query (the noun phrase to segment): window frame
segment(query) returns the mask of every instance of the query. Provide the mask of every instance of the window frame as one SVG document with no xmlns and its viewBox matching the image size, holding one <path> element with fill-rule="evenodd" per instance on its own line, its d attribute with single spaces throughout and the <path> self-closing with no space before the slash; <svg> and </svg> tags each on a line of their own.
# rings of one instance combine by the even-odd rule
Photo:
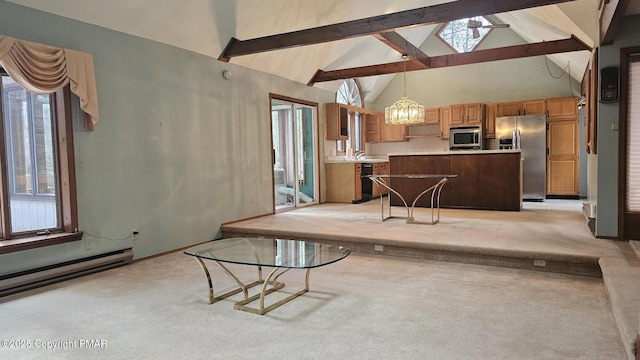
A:
<svg viewBox="0 0 640 360">
<path fill-rule="evenodd" d="M 336 103 L 337 103 L 349 106 L 348 115 L 349 119 L 348 126 L 348 133 L 349 135 L 347 140 L 336 140 L 336 155 L 345 155 L 348 143 L 351 147 L 353 152 L 365 151 L 364 124 L 364 120 L 362 114 L 351 108 L 359 108 L 364 109 L 364 99 L 361 85 L 357 79 L 353 78 L 350 78 L 343 81 L 336 93 Z M 354 84 L 358 92 L 358 97 L 362 106 L 356 106 L 352 104 L 346 104 L 338 101 L 340 89 L 348 83 Z M 358 138 L 361 142 L 357 142 Z"/>
<path fill-rule="evenodd" d="M 448 42 L 440 36 L 440 32 L 452 21 L 449 21 L 442 24 L 436 29 L 435 36 L 452 51 L 457 54 L 463 54 L 456 49 Z M 487 32 L 473 48 L 465 53 L 469 53 L 475 51 L 480 45 L 489 35 L 495 28 L 489 28 Z M 498 25 L 495 21 L 486 16 L 473 16 L 476 17 L 482 17 L 488 21 L 493 25 Z M 464 20 L 462 19 L 452 20 L 455 21 Z M 463 18 L 468 20 L 470 18 Z M 469 17 L 472 18 L 474 17 Z"/>
<path fill-rule="evenodd" d="M 78 217 L 74 152 L 73 137 L 73 129 L 71 105 L 71 93 L 69 84 L 52 94 L 53 113 L 55 114 L 56 127 L 55 138 L 57 150 L 59 193 L 59 204 L 60 228 L 45 230 L 44 234 L 34 231 L 30 231 L 18 234 L 11 234 L 8 206 L 10 197 L 10 192 L 7 174 L 6 150 L 4 136 L 4 121 L 0 121 L 0 133 L 3 137 L 0 141 L 0 179 L 0 254 L 15 252 L 74 241 L 82 240 L 82 232 L 78 232 Z M 0 68 L 0 72 L 3 76 L 7 73 Z"/>
</svg>

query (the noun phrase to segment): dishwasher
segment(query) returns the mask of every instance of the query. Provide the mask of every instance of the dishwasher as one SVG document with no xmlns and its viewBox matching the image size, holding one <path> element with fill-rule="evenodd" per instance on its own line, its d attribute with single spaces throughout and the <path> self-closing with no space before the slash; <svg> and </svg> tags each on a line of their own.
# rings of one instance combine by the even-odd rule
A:
<svg viewBox="0 0 640 360">
<path fill-rule="evenodd" d="M 362 179 L 361 183 L 362 191 L 362 202 L 367 201 L 371 199 L 373 194 L 372 190 L 372 180 L 365 176 L 369 175 L 373 175 L 373 163 L 361 163 L 361 173 Z"/>
</svg>

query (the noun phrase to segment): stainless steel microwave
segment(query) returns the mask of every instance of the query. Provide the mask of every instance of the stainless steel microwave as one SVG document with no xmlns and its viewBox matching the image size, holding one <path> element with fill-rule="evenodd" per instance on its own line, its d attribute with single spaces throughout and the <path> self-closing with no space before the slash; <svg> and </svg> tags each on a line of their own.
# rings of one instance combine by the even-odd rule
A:
<svg viewBox="0 0 640 360">
<path fill-rule="evenodd" d="M 449 135 L 450 150 L 478 150 L 482 149 L 482 128 L 479 126 L 471 126 L 467 127 L 458 127 L 450 128 L 450 137 Z"/>
</svg>

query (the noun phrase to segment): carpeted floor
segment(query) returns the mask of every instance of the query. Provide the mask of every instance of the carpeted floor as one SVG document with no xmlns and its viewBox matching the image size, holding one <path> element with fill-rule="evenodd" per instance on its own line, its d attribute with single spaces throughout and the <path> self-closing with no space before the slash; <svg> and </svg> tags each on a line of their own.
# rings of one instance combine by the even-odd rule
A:
<svg viewBox="0 0 640 360">
<path fill-rule="evenodd" d="M 385 359 L 626 359 L 625 354 L 601 279 L 385 256 L 354 254 L 335 264 L 312 270 L 310 292 L 263 316 L 233 310 L 233 302 L 239 300 L 238 295 L 209 306 L 205 276 L 195 260 L 179 252 L 135 262 L 129 265 L 0 299 L 1 328 L 0 339 L 30 341 L 31 348 L 0 348 L 0 359 Z M 303 285 L 303 271 L 284 274 L 285 290 L 293 293 Z M 232 282 L 211 264 L 215 290 L 219 292 L 232 288 Z M 253 268 L 234 265 L 244 281 L 255 276 Z M 96 340 L 105 347 L 87 349 L 87 340 Z M 74 348 L 41 348 L 49 342 L 49 347 L 76 344 Z"/>
<path fill-rule="evenodd" d="M 640 268 L 631 266 L 614 240 L 595 239 L 588 231 L 578 202 L 548 201 L 544 203 L 530 203 L 520 212 L 473 211 L 442 209 L 441 223 L 435 226 L 406 225 L 402 220 L 380 221 L 379 202 L 360 205 L 327 204 L 230 224 L 240 231 L 257 230 L 274 233 L 285 230 L 293 234 L 338 239 L 348 236 L 365 237 L 384 246 L 403 243 L 431 248 L 502 254 L 533 254 L 537 256 L 598 257 L 603 278 L 568 275 L 373 254 L 354 253 L 345 260 L 311 271 L 311 291 L 263 316 L 233 310 L 234 297 L 209 306 L 206 279 L 196 260 L 179 252 L 138 261 L 133 264 L 0 299 L 0 341 L 0 359 L 259 359 L 631 359 L 631 343 L 638 333 Z M 291 293 L 302 288 L 304 272 L 292 271 L 284 275 L 285 291 Z M 232 281 L 211 263 L 215 292 L 220 293 L 232 288 Z M 235 265 L 234 269 L 246 282 L 255 278 L 254 268 Z M 429 216 L 422 208 L 418 215 Z"/>
</svg>

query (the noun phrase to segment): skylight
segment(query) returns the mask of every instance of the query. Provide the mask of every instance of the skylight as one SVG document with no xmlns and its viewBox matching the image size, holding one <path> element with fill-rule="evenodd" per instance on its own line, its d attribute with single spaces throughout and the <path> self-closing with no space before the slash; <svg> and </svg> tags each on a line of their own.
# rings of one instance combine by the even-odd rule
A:
<svg viewBox="0 0 640 360">
<path fill-rule="evenodd" d="M 492 26 L 494 24 L 486 18 L 478 15 L 478 17 L 466 18 L 448 22 L 438 33 L 438 37 L 459 53 L 469 52 L 473 50 L 490 31 L 492 29 L 484 26 Z"/>
</svg>

